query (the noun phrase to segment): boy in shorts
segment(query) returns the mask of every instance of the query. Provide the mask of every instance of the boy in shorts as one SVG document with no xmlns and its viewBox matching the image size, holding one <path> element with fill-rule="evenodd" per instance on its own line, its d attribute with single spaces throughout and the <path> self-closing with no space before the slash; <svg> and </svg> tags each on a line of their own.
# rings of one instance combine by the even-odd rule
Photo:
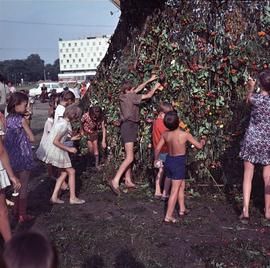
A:
<svg viewBox="0 0 270 268">
<path fill-rule="evenodd" d="M 121 122 L 120 131 L 125 150 L 125 159 L 120 166 L 115 176 L 109 183 L 112 190 L 116 195 L 120 195 L 119 183 L 121 178 L 124 173 L 125 175 L 125 184 L 127 188 L 134 188 L 136 187 L 132 180 L 132 176 L 131 171 L 132 163 L 134 159 L 134 142 L 136 142 L 139 129 L 139 105 L 142 100 L 150 99 L 154 94 L 157 89 L 161 86 L 160 83 L 156 83 L 154 87 L 146 94 L 136 94 L 144 89 L 147 84 L 157 79 L 157 76 L 153 75 L 150 79 L 136 87 L 132 83 L 131 81 L 125 81 L 122 87 L 122 92 L 119 97 L 120 98 Z"/>
<path fill-rule="evenodd" d="M 163 165 L 166 159 L 166 157 L 168 153 L 168 149 L 166 145 L 162 146 L 159 156 L 160 164 L 158 168 L 158 172 L 155 181 L 155 192 L 154 196 L 156 199 L 160 199 L 160 198 L 165 201 L 168 199 L 168 194 L 170 186 L 170 179 L 166 178 L 164 182 L 163 192 L 161 192 L 161 181 L 164 175 L 164 169 Z M 152 141 L 154 150 L 155 150 L 160 140 L 161 136 L 164 132 L 168 130 L 165 126 L 163 120 L 165 116 L 166 113 L 173 110 L 173 108 L 171 104 L 167 102 L 161 102 L 158 108 L 158 115 L 153 124 L 152 137 Z"/>
<path fill-rule="evenodd" d="M 179 118 L 176 112 L 170 111 L 165 115 L 164 119 L 164 123 L 168 130 L 163 133 L 155 151 L 155 165 L 157 164 L 160 152 L 163 145 L 166 144 L 168 148 L 168 154 L 164 165 L 166 177 L 170 178 L 172 183 L 171 192 L 169 197 L 167 210 L 166 215 L 164 221 L 168 223 L 174 223 L 178 221 L 173 217 L 173 213 L 175 208 L 176 202 L 178 199 L 179 207 L 179 216 L 183 216 L 187 214 L 184 201 L 185 180 L 186 149 L 186 143 L 189 142 L 194 145 L 198 149 L 202 149 L 205 144 L 205 140 L 197 141 L 190 133 L 180 130 L 179 125 Z"/>
</svg>

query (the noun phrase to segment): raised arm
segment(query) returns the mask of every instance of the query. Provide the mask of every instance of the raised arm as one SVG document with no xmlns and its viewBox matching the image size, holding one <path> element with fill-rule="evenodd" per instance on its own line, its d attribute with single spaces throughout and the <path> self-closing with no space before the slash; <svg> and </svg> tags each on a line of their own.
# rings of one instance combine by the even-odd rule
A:
<svg viewBox="0 0 270 268">
<path fill-rule="evenodd" d="M 22 120 L 22 125 L 30 141 L 31 142 L 35 142 L 35 139 L 33 134 L 29 126 L 29 124 L 28 124 L 26 119 L 24 117 Z"/>
<path fill-rule="evenodd" d="M 157 79 L 157 76 L 156 75 L 152 75 L 154 76 L 150 76 L 152 77 L 146 81 L 138 86 L 134 91 L 135 93 L 139 93 L 142 89 L 144 89 L 147 84 Z"/>
<path fill-rule="evenodd" d="M 149 99 L 153 96 L 155 92 L 161 85 L 160 83 L 156 83 L 154 87 L 146 94 L 143 94 L 142 96 L 142 100 Z"/>
<path fill-rule="evenodd" d="M 192 144 L 198 149 L 202 149 L 203 148 L 205 144 L 205 140 L 203 139 L 202 138 L 200 142 L 198 142 L 189 132 L 187 135 L 187 140 Z"/>
<path fill-rule="evenodd" d="M 256 80 L 255 80 L 250 77 L 249 77 L 248 81 L 246 85 L 247 91 L 247 97 L 246 102 L 249 103 L 250 101 L 251 96 L 253 93 L 255 88 Z"/>
</svg>

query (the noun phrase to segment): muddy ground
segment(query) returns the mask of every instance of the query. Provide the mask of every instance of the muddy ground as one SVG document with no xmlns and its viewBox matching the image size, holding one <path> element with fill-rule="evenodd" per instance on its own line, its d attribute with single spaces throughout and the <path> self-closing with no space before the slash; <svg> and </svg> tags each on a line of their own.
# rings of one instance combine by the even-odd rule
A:
<svg viewBox="0 0 270 268">
<path fill-rule="evenodd" d="M 235 188 L 226 193 L 218 188 L 197 187 L 193 182 L 187 189 L 187 205 L 191 210 L 190 214 L 174 225 L 167 225 L 162 222 L 166 204 L 153 198 L 153 187 L 147 183 L 154 178 L 135 178 L 135 180 L 140 181 L 139 188 L 131 192 L 125 193 L 118 199 L 114 196 L 106 184 L 105 179 L 114 174 L 114 167 L 108 164 L 104 170 L 99 172 L 90 167 L 86 167 L 86 158 L 78 156 L 73 162 L 77 169 L 77 190 L 80 197 L 86 200 L 86 204 L 79 206 L 72 206 L 68 204 L 68 193 L 63 193 L 63 199 L 67 202 L 62 205 L 50 205 L 49 198 L 55 182 L 48 178 L 44 165 L 38 162 L 32 174 L 29 197 L 29 211 L 37 217 L 33 222 L 21 225 L 17 224 L 11 216 L 12 228 L 14 233 L 33 228 L 44 232 L 54 243 L 58 251 L 61 268 L 83 268 L 128 267 L 132 268 L 157 267 L 270 267 L 270 228 L 263 223 L 262 200 L 255 202 L 252 208 L 252 219 L 250 225 L 245 225 L 239 222 L 237 218 L 241 202 L 239 189 Z M 32 127 L 38 141 L 41 136 L 46 118 L 48 104 L 39 104 L 35 104 Z"/>
</svg>

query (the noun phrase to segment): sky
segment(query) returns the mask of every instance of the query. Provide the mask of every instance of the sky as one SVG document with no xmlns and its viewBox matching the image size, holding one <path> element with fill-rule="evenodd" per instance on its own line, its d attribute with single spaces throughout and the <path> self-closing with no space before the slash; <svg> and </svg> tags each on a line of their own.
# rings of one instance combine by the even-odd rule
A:
<svg viewBox="0 0 270 268">
<path fill-rule="evenodd" d="M 80 39 L 89 36 L 112 35 L 117 25 L 120 15 L 120 11 L 108 0 L 15 0 L 0 0 L 0 60 L 17 59 L 24 59 L 33 54 L 39 54 L 42 59 L 47 63 L 53 63 L 58 57 L 58 41 L 60 37 L 64 40 Z"/>
</svg>

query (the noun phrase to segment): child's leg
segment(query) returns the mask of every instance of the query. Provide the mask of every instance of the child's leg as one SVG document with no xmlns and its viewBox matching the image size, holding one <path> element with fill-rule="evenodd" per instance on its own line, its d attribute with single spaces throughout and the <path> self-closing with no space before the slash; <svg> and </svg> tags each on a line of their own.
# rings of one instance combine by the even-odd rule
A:
<svg viewBox="0 0 270 268">
<path fill-rule="evenodd" d="M 92 143 L 93 147 L 93 151 L 95 158 L 95 167 L 98 168 L 99 168 L 99 155 L 98 144 L 98 140 L 94 140 Z"/>
<path fill-rule="evenodd" d="M 26 171 L 19 172 L 19 178 L 21 183 L 21 187 L 19 191 L 19 217 L 22 217 L 22 220 L 24 220 L 24 218 L 28 218 L 28 216 L 26 212 L 27 210 L 27 205 L 28 187 L 28 183 L 29 181 L 30 171 Z"/>
<path fill-rule="evenodd" d="M 132 162 L 128 167 L 125 173 L 125 183 L 126 187 L 131 188 L 133 188 L 137 186 L 133 183 L 132 178 Z"/>
<path fill-rule="evenodd" d="M 160 187 L 161 180 L 164 174 L 164 170 L 163 168 L 159 168 L 155 181 L 155 196 L 161 196 L 161 185 Z"/>
<path fill-rule="evenodd" d="M 69 177 L 70 196 L 70 203 L 73 204 L 80 204 L 84 203 L 84 200 L 81 200 L 76 197 L 75 188 L 75 169 L 71 167 L 70 168 L 66 168 L 66 171 Z"/>
<path fill-rule="evenodd" d="M 47 164 L 47 169 L 49 178 L 52 178 L 53 176 L 53 166 L 51 164 Z"/>
<path fill-rule="evenodd" d="M 270 165 L 266 165 L 268 166 L 264 166 L 263 171 L 263 175 L 265 187 L 265 218 L 270 219 Z"/>
<path fill-rule="evenodd" d="M 2 189 L 2 193 L 0 190 L 0 231 L 3 237 L 5 242 L 9 241 L 11 238 L 11 233 L 9 221 L 8 214 L 8 212 L 5 201 L 5 195 Z"/>
<path fill-rule="evenodd" d="M 63 203 L 63 201 L 58 198 L 58 196 L 62 183 L 64 182 L 67 175 L 67 172 L 65 170 L 61 170 L 61 172 L 59 178 L 57 179 L 53 193 L 51 197 L 51 201 L 55 203 Z"/>
<path fill-rule="evenodd" d="M 171 192 L 169 197 L 167 210 L 166 214 L 165 219 L 170 219 L 174 218 L 173 215 L 173 214 L 175 207 L 176 203 L 179 193 L 179 189 L 182 182 L 182 180 L 172 180 L 172 185 Z"/>
<path fill-rule="evenodd" d="M 127 142 L 129 143 L 125 143 L 125 159 L 120 166 L 113 180 L 112 181 L 112 185 L 116 188 L 120 187 L 119 186 L 119 183 L 120 179 L 124 173 L 128 168 L 131 163 L 133 162 L 134 158 L 134 151 L 133 153 L 134 143 L 132 142 Z"/>
<path fill-rule="evenodd" d="M 165 197 L 169 196 L 170 189 L 171 185 L 171 179 L 170 179 L 166 177 L 165 176 L 164 185 L 162 196 Z"/>
<path fill-rule="evenodd" d="M 253 175 L 254 171 L 254 165 L 251 163 L 247 161 L 244 161 L 244 170 L 243 189 L 243 209 L 242 214 L 241 216 L 245 217 L 249 217 L 249 205 L 251 192 Z"/>
<path fill-rule="evenodd" d="M 179 209 L 179 213 L 180 215 L 185 213 L 186 209 L 185 207 L 184 196 L 185 186 L 185 182 L 183 179 L 182 182 L 180 186 L 178 197 Z"/>
</svg>

